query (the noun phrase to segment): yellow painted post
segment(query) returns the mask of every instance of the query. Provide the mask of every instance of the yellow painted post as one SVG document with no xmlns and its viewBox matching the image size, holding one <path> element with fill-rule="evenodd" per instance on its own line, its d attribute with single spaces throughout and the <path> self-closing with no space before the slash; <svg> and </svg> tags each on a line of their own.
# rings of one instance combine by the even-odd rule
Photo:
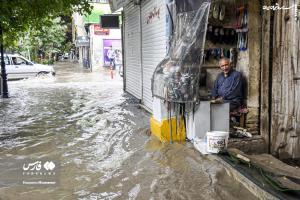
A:
<svg viewBox="0 0 300 200">
<path fill-rule="evenodd" d="M 169 125 L 172 125 L 172 141 L 178 141 L 176 142 L 185 141 L 186 137 L 186 134 L 184 120 L 182 116 L 178 124 L 176 122 L 176 118 L 174 117 L 171 118 L 171 120 L 167 119 L 165 119 L 160 122 L 151 117 L 150 122 L 151 133 L 157 137 L 160 141 L 165 142 L 170 142 L 171 140 L 171 136 L 170 132 L 171 126 Z"/>
</svg>

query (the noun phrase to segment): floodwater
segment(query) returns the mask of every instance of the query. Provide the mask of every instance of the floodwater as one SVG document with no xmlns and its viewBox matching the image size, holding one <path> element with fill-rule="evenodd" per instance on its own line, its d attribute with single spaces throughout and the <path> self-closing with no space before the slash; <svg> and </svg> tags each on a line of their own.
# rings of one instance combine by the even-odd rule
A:
<svg viewBox="0 0 300 200">
<path fill-rule="evenodd" d="M 9 90 L 11 98 L 0 100 L 0 157 L 2 161 L 1 166 L 9 166 L 4 159 L 40 159 L 55 160 L 60 162 L 60 168 L 59 185 L 53 186 L 1 185 L 0 192 L 0 199 L 6 200 L 15 199 L 29 200 L 52 199 L 57 200 L 84 199 L 88 200 L 103 199 L 208 199 L 244 199 L 256 199 L 249 191 L 227 174 L 221 164 L 207 156 L 202 156 L 192 148 L 191 144 L 163 144 L 146 134 L 149 127 L 149 114 L 139 108 L 137 102 L 123 92 L 122 78 L 116 73 L 112 80 L 109 71 L 101 70 L 96 70 L 92 73 L 84 70 L 74 64 L 65 62 L 55 66 L 57 73 L 56 77 L 41 77 L 24 80 L 9 82 Z M 8 170 L 5 177 L 14 176 Z"/>
</svg>

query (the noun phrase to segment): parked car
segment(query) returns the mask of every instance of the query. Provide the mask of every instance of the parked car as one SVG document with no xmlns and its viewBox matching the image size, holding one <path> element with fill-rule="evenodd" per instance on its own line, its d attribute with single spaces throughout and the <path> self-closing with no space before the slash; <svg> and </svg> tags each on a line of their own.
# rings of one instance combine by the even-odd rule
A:
<svg viewBox="0 0 300 200">
<path fill-rule="evenodd" d="M 55 75 L 55 71 L 53 67 L 48 65 L 36 64 L 30 61 L 24 57 L 17 54 L 4 54 L 4 59 L 6 67 L 6 71 L 8 80 L 16 79 L 20 79 L 32 77 L 39 76 L 47 74 Z"/>
</svg>

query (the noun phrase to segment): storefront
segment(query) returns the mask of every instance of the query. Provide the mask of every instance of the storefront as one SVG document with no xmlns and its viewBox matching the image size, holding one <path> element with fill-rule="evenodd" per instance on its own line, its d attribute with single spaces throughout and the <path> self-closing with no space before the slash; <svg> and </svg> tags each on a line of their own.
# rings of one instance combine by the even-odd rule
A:
<svg viewBox="0 0 300 200">
<path fill-rule="evenodd" d="M 131 94 L 138 99 L 142 100 L 142 71 L 141 56 L 142 58 L 141 51 L 141 16 L 140 5 L 136 5 L 133 3 L 129 3 L 124 6 L 124 36 L 123 40 L 125 52 L 124 50 L 124 58 L 125 80 L 125 91 Z"/>
<path fill-rule="evenodd" d="M 300 146 L 299 131 L 300 126 L 299 93 L 299 17 L 295 9 L 275 10 L 263 10 L 263 5 L 261 1 L 239 1 L 226 0 L 211 2 L 209 15 L 207 23 L 207 29 L 201 70 L 206 76 L 205 81 L 201 81 L 203 87 L 199 89 L 202 95 L 207 96 L 219 71 L 218 61 L 219 57 L 228 57 L 232 62 L 232 67 L 241 72 L 245 80 L 244 91 L 244 104 L 248 110 L 245 116 L 244 128 L 251 134 L 252 138 L 234 138 L 230 139 L 230 145 L 242 149 L 247 152 L 269 152 L 283 159 L 291 157 L 300 158 Z M 124 7 L 125 25 L 124 23 L 125 33 L 124 39 L 126 52 L 125 57 L 126 86 L 125 90 L 141 100 L 148 110 L 152 110 L 151 78 L 157 65 L 166 55 L 168 46 L 167 19 L 168 14 L 166 5 L 170 2 L 143 0 L 139 6 L 131 2 Z M 296 8 L 299 2 L 295 0 L 293 5 L 288 1 L 283 1 L 283 6 Z M 271 5 L 271 1 L 263 1 L 267 5 Z M 269 34 L 274 31 L 274 35 Z"/>
<path fill-rule="evenodd" d="M 142 54 L 142 102 L 148 109 L 152 110 L 152 103 L 153 101 L 151 87 L 151 80 L 155 69 L 159 62 L 166 56 L 167 50 L 167 41 L 166 28 L 167 24 L 166 20 L 167 16 L 166 5 L 166 1 L 155 1 L 150 0 L 146 1 L 142 1 L 141 6 L 141 22 L 142 46 L 141 44 L 142 51 L 141 56 Z"/>
<path fill-rule="evenodd" d="M 146 0 L 148 1 L 143 1 L 139 4 L 132 2 L 125 5 L 124 10 L 124 49 L 126 49 L 125 54 L 125 68 L 126 86 L 125 90 L 137 98 L 141 100 L 142 104 L 149 110 L 152 111 L 152 104 L 151 79 L 154 71 L 158 63 L 163 59 L 166 54 L 167 41 L 166 30 L 166 5 L 164 1 L 158 1 Z"/>
<path fill-rule="evenodd" d="M 109 65 L 106 54 L 105 54 L 109 45 L 113 45 L 116 52 L 119 56 L 118 62 L 122 63 L 121 40 L 121 29 L 105 29 L 100 26 L 100 15 L 105 15 L 111 13 L 109 4 L 104 1 L 103 2 L 97 1 L 97 3 L 92 3 L 93 9 L 90 14 L 81 15 L 78 13 L 74 14 L 74 35 L 82 36 L 83 35 L 89 38 L 89 42 L 88 47 L 79 48 L 79 61 L 86 67 L 91 69 L 93 68 L 97 68 Z"/>
</svg>

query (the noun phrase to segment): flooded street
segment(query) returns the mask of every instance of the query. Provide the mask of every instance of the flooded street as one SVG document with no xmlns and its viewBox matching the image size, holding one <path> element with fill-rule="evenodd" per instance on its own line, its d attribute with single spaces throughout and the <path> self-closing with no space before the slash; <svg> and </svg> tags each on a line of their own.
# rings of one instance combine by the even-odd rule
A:
<svg viewBox="0 0 300 200">
<path fill-rule="evenodd" d="M 249 191 L 227 174 L 222 165 L 206 156 L 202 156 L 192 148 L 191 144 L 162 144 L 146 134 L 149 124 L 149 114 L 139 107 L 137 102 L 128 95 L 123 92 L 123 79 L 116 73 L 114 79 L 111 79 L 109 71 L 101 70 L 95 70 L 91 73 L 81 69 L 77 65 L 65 62 L 55 66 L 57 77 L 42 77 L 10 82 L 8 83 L 11 99 L 0 99 L 0 155 L 2 168 L 10 164 L 4 160 L 11 159 L 43 159 L 59 161 L 60 167 L 59 184 L 55 186 L 48 186 L 6 185 L 4 180 L 0 180 L 0 200 L 16 199 L 29 200 L 51 199 L 58 200 L 81 199 L 190 199 L 233 199 L 256 199 Z M 5 177 L 14 176 L 8 169 L 5 173 Z"/>
</svg>

